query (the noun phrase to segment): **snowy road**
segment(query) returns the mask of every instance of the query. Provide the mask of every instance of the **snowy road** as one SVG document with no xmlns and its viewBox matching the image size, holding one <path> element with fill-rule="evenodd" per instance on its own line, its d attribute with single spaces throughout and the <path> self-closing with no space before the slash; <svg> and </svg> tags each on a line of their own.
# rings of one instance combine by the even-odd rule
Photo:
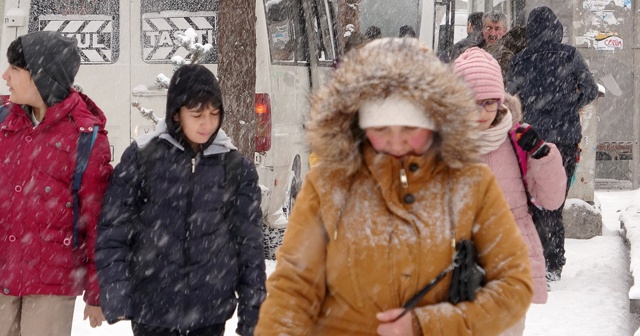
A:
<svg viewBox="0 0 640 336">
<path fill-rule="evenodd" d="M 637 323 L 629 312 L 628 291 L 631 279 L 628 270 L 628 255 L 621 238 L 618 234 L 619 225 L 618 218 L 619 210 L 624 210 L 636 191 L 596 191 L 596 197 L 601 203 L 604 226 L 604 235 L 587 240 L 566 239 L 566 254 L 568 262 L 563 273 L 562 280 L 552 285 L 548 303 L 544 305 L 532 305 L 527 316 L 525 336 L 545 336 L 549 335 L 562 336 L 576 335 L 587 336 L 623 336 L 632 335 L 637 328 Z M 87 321 L 82 320 L 83 303 L 78 298 L 72 334 L 74 336 L 127 336 L 132 335 L 129 322 L 123 322 L 94 329 L 90 328 Z M 234 335 L 236 319 L 228 321 L 226 335 Z M 269 272 L 273 270 L 274 264 L 270 262 L 267 267 Z"/>
</svg>

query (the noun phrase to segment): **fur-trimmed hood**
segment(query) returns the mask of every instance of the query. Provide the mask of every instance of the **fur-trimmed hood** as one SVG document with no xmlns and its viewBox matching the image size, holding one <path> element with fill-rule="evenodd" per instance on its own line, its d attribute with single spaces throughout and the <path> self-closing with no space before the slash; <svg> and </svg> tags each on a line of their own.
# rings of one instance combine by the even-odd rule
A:
<svg viewBox="0 0 640 336">
<path fill-rule="evenodd" d="M 505 94 L 505 101 L 503 104 L 504 108 L 510 111 L 512 115 L 513 125 L 514 126 L 522 122 L 522 110 L 520 101 L 518 97 L 509 94 Z"/>
<path fill-rule="evenodd" d="M 311 110 L 307 128 L 311 150 L 321 158 L 322 164 L 338 169 L 345 169 L 348 174 L 352 174 L 360 168 L 363 163 L 362 143 L 366 140 L 364 132 L 358 125 L 358 110 L 363 103 L 372 99 L 385 98 L 394 95 L 406 98 L 424 107 L 430 118 L 436 124 L 434 147 L 446 164 L 453 168 L 459 168 L 466 164 L 477 162 L 477 148 L 473 140 L 476 134 L 474 122 L 478 110 L 472 93 L 454 73 L 451 67 L 441 62 L 428 47 L 416 39 L 404 38 L 385 38 L 373 41 L 347 55 L 330 82 L 312 95 L 310 99 Z"/>
</svg>

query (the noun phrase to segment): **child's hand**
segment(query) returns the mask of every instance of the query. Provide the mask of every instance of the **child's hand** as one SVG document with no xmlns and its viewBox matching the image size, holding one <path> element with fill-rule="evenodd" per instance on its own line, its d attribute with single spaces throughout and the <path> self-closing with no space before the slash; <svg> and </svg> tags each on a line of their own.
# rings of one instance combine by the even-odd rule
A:
<svg viewBox="0 0 640 336">
<path fill-rule="evenodd" d="M 376 314 L 376 318 L 381 322 L 377 329 L 378 334 L 382 336 L 413 336 L 412 314 L 406 314 L 398 319 L 397 318 L 405 310 L 401 308 L 396 308 Z"/>
<path fill-rule="evenodd" d="M 93 306 L 88 304 L 85 306 L 84 313 L 84 320 L 89 319 L 91 327 L 95 328 L 101 325 L 104 320 L 104 316 L 100 307 L 98 306 Z"/>
<path fill-rule="evenodd" d="M 530 154 L 532 158 L 537 159 L 544 157 L 549 154 L 550 150 L 548 146 L 545 142 L 533 128 L 528 124 L 524 123 L 516 130 L 517 142 L 519 146 Z"/>
</svg>

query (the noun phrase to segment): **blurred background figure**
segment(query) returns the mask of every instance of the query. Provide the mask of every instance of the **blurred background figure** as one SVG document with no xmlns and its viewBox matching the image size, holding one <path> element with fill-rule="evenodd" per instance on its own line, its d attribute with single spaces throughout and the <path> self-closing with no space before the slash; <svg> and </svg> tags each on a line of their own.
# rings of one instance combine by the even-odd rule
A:
<svg viewBox="0 0 640 336">
<path fill-rule="evenodd" d="M 405 25 L 399 28 L 399 37 L 417 37 L 417 35 L 413 27 L 409 25 Z"/>
<path fill-rule="evenodd" d="M 382 34 L 380 28 L 376 26 L 369 26 L 365 32 L 365 36 L 369 39 L 371 40 L 381 38 L 382 36 Z"/>
</svg>

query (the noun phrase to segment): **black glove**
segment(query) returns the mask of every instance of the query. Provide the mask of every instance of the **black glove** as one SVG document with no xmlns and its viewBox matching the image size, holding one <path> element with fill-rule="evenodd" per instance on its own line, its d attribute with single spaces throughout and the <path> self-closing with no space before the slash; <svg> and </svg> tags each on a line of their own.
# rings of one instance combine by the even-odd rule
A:
<svg viewBox="0 0 640 336">
<path fill-rule="evenodd" d="M 544 157 L 549 154 L 550 150 L 548 145 L 546 143 L 533 128 L 529 124 L 523 123 L 516 131 L 517 143 L 521 148 L 529 153 L 531 157 L 535 159 L 539 159 Z"/>
</svg>

